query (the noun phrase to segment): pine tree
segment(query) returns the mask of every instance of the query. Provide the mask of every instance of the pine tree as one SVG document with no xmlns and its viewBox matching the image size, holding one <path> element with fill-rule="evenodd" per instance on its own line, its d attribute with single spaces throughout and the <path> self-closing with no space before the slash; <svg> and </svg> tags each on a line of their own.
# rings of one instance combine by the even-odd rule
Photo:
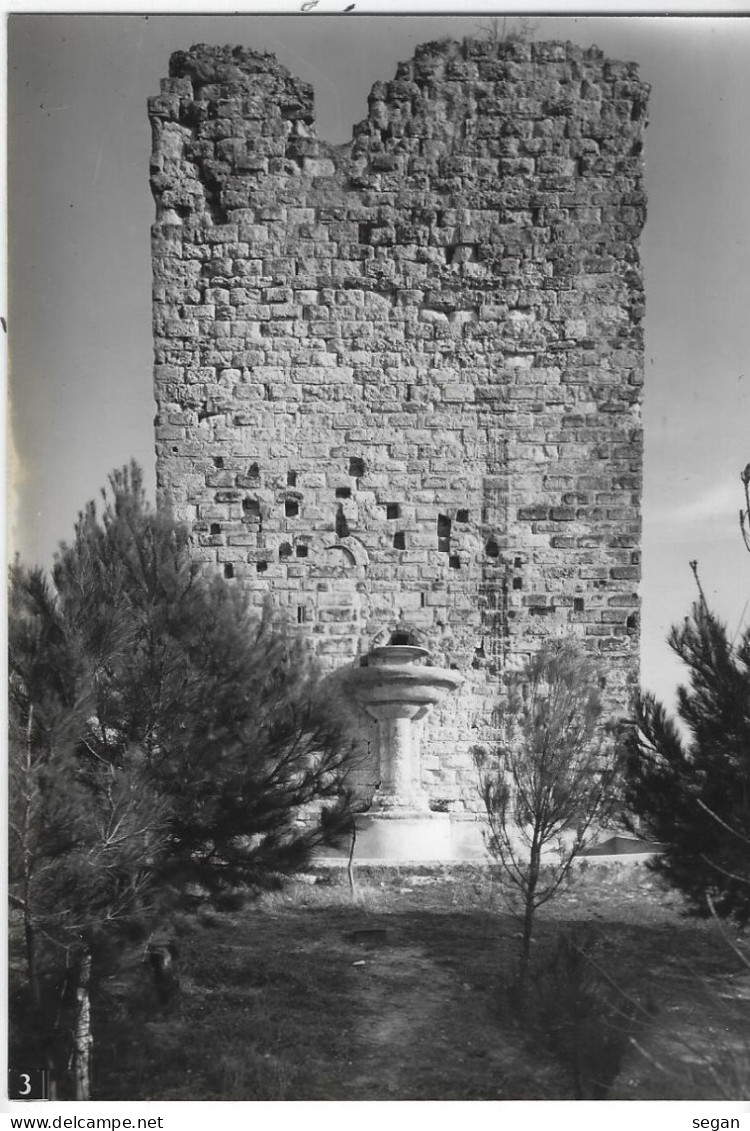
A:
<svg viewBox="0 0 750 1131">
<path fill-rule="evenodd" d="M 703 917 L 714 911 L 745 925 L 750 919 L 750 627 L 733 644 L 726 626 L 710 611 L 702 591 L 684 625 L 672 628 L 668 644 L 689 669 L 689 683 L 678 688 L 676 705 L 680 726 L 651 694 L 643 694 L 637 703 L 634 728 L 629 741 L 626 800 L 632 815 L 630 827 L 662 843 L 664 852 L 655 858 L 650 866 L 686 895 L 692 912 Z"/>
<path fill-rule="evenodd" d="M 71 1041 L 78 1090 L 87 1088 L 89 998 L 118 940 L 146 929 L 171 906 L 172 897 L 198 885 L 215 895 L 231 888 L 251 888 L 304 864 L 315 847 L 347 836 L 351 820 L 346 780 L 353 753 L 343 716 L 300 640 L 290 636 L 269 611 L 253 614 L 241 593 L 222 579 L 204 580 L 191 556 L 188 530 L 147 503 L 138 467 L 114 472 L 100 518 L 92 502 L 79 517 L 72 543 L 59 548 L 50 582 L 42 571 L 17 565 L 11 570 L 9 649 L 11 782 L 11 896 L 23 922 L 29 997 L 39 1030 L 50 1029 L 48 989 L 64 981 L 74 989 L 73 1017 L 60 1036 Z"/>
<path fill-rule="evenodd" d="M 260 616 L 250 608 L 242 592 L 221 578 L 204 579 L 191 555 L 188 529 L 148 505 L 137 466 L 114 473 L 101 521 L 91 504 L 79 519 L 73 544 L 61 548 L 53 573 L 58 599 L 66 616 L 77 616 L 82 604 L 88 611 L 86 649 L 95 656 L 125 629 L 126 641 L 95 680 L 96 724 L 88 739 L 99 756 L 118 765 L 136 748 L 172 813 L 165 871 L 182 886 L 189 879 L 216 891 L 300 867 L 318 845 L 332 843 L 349 832 L 349 797 L 346 782 L 353 752 L 344 717 L 303 642 L 266 608 Z M 317 805 L 318 818 L 300 821 L 311 804 Z"/>
<path fill-rule="evenodd" d="M 9 643 L 9 820 L 11 904 L 22 916 L 28 992 L 14 1012 L 16 1044 L 26 1045 L 32 1061 L 45 1063 L 64 1094 L 79 1099 L 89 1098 L 91 1037 L 89 1024 L 92 963 L 95 979 L 103 976 L 114 946 L 146 928 L 154 912 L 151 862 L 166 845 L 165 807 L 134 757 L 121 767 L 98 757 L 87 741 L 93 703 L 91 690 L 96 678 L 96 662 L 81 648 L 80 624 L 65 620 L 43 573 L 15 566 L 11 573 Z M 72 1082 L 66 1090 L 64 1064 L 72 1064 Z"/>
</svg>

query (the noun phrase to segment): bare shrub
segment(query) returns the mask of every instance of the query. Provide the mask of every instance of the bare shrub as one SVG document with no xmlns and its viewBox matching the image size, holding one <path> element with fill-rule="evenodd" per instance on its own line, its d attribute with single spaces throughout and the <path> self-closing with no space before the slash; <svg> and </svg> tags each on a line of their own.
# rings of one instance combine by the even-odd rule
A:
<svg viewBox="0 0 750 1131">
<path fill-rule="evenodd" d="M 541 1044 L 563 1067 L 570 1080 L 576 1099 L 605 1099 L 622 1069 L 634 1035 L 645 1030 L 654 1011 L 650 1004 L 643 1005 L 615 983 L 600 964 L 601 937 L 594 927 L 584 924 L 561 933 L 551 954 L 535 973 L 533 983 L 519 1005 L 530 1036 L 535 1044 Z"/>
<path fill-rule="evenodd" d="M 615 794 L 618 763 L 602 721 L 601 670 L 573 638 L 547 644 L 528 660 L 522 670 L 509 674 L 497 747 L 489 752 L 475 747 L 474 754 L 488 826 L 484 836 L 489 853 L 500 863 L 511 903 L 522 906 L 523 927 L 518 986 L 522 993 L 528 971 L 536 909 L 554 898 L 569 874 L 574 860 L 590 841 L 595 826 L 607 818 Z"/>
</svg>

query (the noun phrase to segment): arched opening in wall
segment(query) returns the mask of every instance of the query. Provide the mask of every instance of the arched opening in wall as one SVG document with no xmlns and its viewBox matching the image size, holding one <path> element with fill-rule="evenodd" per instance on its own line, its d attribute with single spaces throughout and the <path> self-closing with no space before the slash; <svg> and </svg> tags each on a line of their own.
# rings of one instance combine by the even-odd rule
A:
<svg viewBox="0 0 750 1131">
<path fill-rule="evenodd" d="M 346 566 L 352 566 L 356 565 L 356 560 L 354 556 L 348 548 L 344 546 L 332 546 L 327 548 L 325 552 L 334 555 L 338 552 L 342 555 L 341 560 L 335 563 L 339 568 L 342 564 Z"/>
<path fill-rule="evenodd" d="M 370 649 L 388 646 L 406 646 L 423 648 L 426 644 L 423 635 L 414 625 L 403 621 L 399 623 L 384 626 L 371 641 Z"/>
<path fill-rule="evenodd" d="M 368 600 L 364 584 L 366 566 L 358 560 L 358 549 L 354 540 L 350 538 L 350 545 L 342 544 L 322 545 L 318 539 L 310 545 L 307 561 L 311 564 L 308 579 L 311 600 L 308 605 L 308 623 L 312 622 L 316 653 L 327 667 L 335 668 L 354 659 L 360 653 L 362 629 L 367 619 Z"/>
<path fill-rule="evenodd" d="M 399 630 L 392 632 L 387 643 L 391 646 L 417 646 L 414 634 L 409 631 Z"/>
</svg>

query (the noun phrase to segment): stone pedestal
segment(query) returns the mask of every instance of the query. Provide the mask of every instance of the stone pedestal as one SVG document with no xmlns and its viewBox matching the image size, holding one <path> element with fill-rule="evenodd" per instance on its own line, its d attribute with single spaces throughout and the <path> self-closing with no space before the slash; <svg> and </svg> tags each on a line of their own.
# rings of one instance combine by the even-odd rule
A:
<svg viewBox="0 0 750 1131">
<path fill-rule="evenodd" d="M 391 860 L 418 860 L 449 859 L 451 854 L 450 822 L 446 813 L 432 813 L 422 784 L 420 750 L 422 722 L 432 708 L 461 683 L 461 676 L 453 670 L 429 667 L 418 662 L 427 656 L 426 650 L 412 646 L 392 645 L 373 650 L 360 666 L 350 669 L 344 676 L 348 691 L 377 723 L 377 756 L 380 783 L 368 814 L 359 820 L 358 853 L 361 858 Z"/>
<path fill-rule="evenodd" d="M 417 812 L 429 812 L 428 800 L 421 783 L 420 730 L 415 724 L 427 714 L 427 707 L 401 703 L 397 704 L 371 704 L 366 708 L 369 714 L 376 719 L 378 726 L 378 749 L 380 785 L 373 801 L 373 808 L 384 812 L 401 809 Z"/>
<path fill-rule="evenodd" d="M 357 818 L 357 838 L 356 853 L 357 859 L 389 862 L 446 861 L 454 858 L 450 816 L 446 813 L 435 813 L 428 810 L 419 815 L 409 815 L 407 811 L 384 810 L 367 814 Z"/>
</svg>

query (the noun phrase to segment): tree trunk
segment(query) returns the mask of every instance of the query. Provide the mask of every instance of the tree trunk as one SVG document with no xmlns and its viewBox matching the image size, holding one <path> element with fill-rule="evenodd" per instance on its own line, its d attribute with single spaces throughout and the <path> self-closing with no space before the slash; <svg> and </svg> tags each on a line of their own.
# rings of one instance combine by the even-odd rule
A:
<svg viewBox="0 0 750 1131">
<path fill-rule="evenodd" d="M 75 1100 L 90 1100 L 91 1050 L 93 1041 L 91 1033 L 90 999 L 91 953 L 86 949 L 79 964 L 78 981 L 76 992 L 77 1006 L 74 1039 Z"/>
<path fill-rule="evenodd" d="M 34 868 L 33 852 L 31 846 L 31 800 L 33 788 L 33 771 L 32 744 L 34 708 L 32 703 L 29 708 L 26 733 L 26 789 L 22 825 L 22 842 L 23 862 L 24 937 L 28 979 L 32 1006 L 36 1011 L 41 1005 L 41 994 L 36 961 L 36 936 L 31 908 L 32 902 L 32 879 Z"/>
<path fill-rule="evenodd" d="M 519 973 L 519 992 L 521 996 L 525 993 L 530 959 L 531 946 L 535 909 L 535 893 L 539 878 L 541 853 L 535 835 L 531 847 L 527 888 L 526 892 L 520 966 Z"/>
<path fill-rule="evenodd" d="M 39 1010 L 41 1003 L 41 993 L 36 961 L 36 937 L 32 918 L 29 908 L 28 891 L 24 909 L 24 934 L 27 971 L 32 1009 Z"/>
<path fill-rule="evenodd" d="M 354 855 L 357 835 L 356 818 L 352 815 L 352 824 L 350 836 L 350 849 L 347 869 L 348 877 L 352 898 L 354 898 L 356 893 L 356 886 L 354 876 Z"/>
</svg>

